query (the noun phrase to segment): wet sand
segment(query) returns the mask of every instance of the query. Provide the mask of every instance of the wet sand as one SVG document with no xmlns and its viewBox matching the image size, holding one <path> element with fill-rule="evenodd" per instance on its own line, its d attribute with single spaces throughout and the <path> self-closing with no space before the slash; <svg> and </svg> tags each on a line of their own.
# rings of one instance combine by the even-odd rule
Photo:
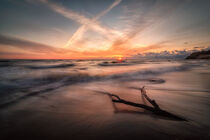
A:
<svg viewBox="0 0 210 140">
<path fill-rule="evenodd" d="M 133 80 L 129 81 L 123 80 L 119 81 L 113 80 L 86 83 L 63 87 L 56 90 L 28 98 L 13 105 L 0 110 L 0 119 L 1 139 L 5 140 L 8 139 L 210 139 L 209 129 L 210 131 L 210 85 L 210 74 L 208 70 L 204 71 L 197 69 L 193 69 L 189 71 L 166 73 L 155 78 L 160 79 L 164 79 L 165 82 L 156 83 L 153 81 L 143 81 Z M 140 95 L 140 91 L 135 88 L 146 86 L 148 96 L 153 99 L 159 104 L 161 108 L 175 114 L 185 118 L 189 121 L 177 121 L 169 118 L 156 115 L 143 109 L 133 107 L 122 104 L 115 104 L 117 109 L 114 109 L 113 105 L 109 97 L 101 92 L 106 91 L 118 95 L 123 99 L 138 103 L 145 104 Z M 147 101 L 146 104 L 150 105 Z"/>
</svg>

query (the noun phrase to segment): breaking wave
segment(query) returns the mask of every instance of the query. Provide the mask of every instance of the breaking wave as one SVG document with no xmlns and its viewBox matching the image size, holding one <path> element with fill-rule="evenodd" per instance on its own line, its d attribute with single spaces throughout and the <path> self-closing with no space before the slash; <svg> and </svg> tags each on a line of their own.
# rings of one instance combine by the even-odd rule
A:
<svg viewBox="0 0 210 140">
<path fill-rule="evenodd" d="M 76 65 L 74 64 L 59 64 L 57 65 L 48 65 L 36 66 L 32 66 L 28 65 L 30 66 L 25 66 L 26 68 L 35 69 L 45 69 L 58 68 L 66 68 L 71 67 Z"/>
<path fill-rule="evenodd" d="M 1 78 L 0 85 L 0 108 L 16 102 L 25 98 L 42 94 L 47 93 L 50 91 L 66 86 L 82 83 L 102 81 L 118 81 L 141 80 L 145 80 L 153 84 L 160 84 L 166 81 L 163 79 L 157 79 L 156 76 L 166 73 L 171 72 L 182 71 L 187 70 L 193 67 L 195 68 L 195 65 L 201 66 L 201 63 L 188 62 L 183 63 L 179 63 L 179 65 L 171 65 L 173 62 L 168 63 L 162 66 L 160 62 L 149 62 L 141 63 L 124 67 L 109 67 L 110 66 L 102 67 L 98 66 L 98 62 L 92 61 L 73 61 L 75 62 L 69 61 L 66 62 L 62 61 L 58 62 L 44 61 L 23 61 L 7 61 L 0 63 L 5 66 L 0 69 L 1 74 L 0 77 Z M 120 69 L 128 68 L 133 66 L 136 70 L 130 70 L 122 72 L 121 73 L 117 72 Z M 154 64 L 156 65 L 153 67 L 142 68 L 137 65 L 152 65 Z M 102 73 L 106 69 L 113 70 L 113 72 L 106 74 Z M 74 67 L 71 69 L 63 69 L 63 68 Z M 14 65 L 12 67 L 6 65 Z"/>
</svg>

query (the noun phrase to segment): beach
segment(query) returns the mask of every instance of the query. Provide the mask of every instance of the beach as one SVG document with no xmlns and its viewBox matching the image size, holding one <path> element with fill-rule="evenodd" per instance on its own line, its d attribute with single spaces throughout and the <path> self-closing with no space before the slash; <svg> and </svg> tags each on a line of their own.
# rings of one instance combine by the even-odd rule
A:
<svg viewBox="0 0 210 140">
<path fill-rule="evenodd" d="M 210 113 L 209 109 L 210 105 L 210 65 L 209 61 L 201 60 L 186 61 L 182 60 L 176 61 L 140 61 L 132 60 L 118 64 L 103 60 L 94 61 L 92 60 L 78 61 L 70 60 L 49 62 L 43 61 L 9 61 L 1 62 L 1 82 L 0 127 L 1 131 L 0 136 L 3 140 L 10 139 L 209 139 L 210 121 Z M 109 96 L 103 93 L 107 92 L 118 95 L 122 99 L 136 103 L 152 106 L 142 98 L 140 90 L 144 85 L 148 96 L 156 101 L 160 108 L 186 119 L 186 121 L 175 120 L 169 117 L 157 115 L 142 108 L 135 107 L 120 103 L 113 103 Z"/>
</svg>

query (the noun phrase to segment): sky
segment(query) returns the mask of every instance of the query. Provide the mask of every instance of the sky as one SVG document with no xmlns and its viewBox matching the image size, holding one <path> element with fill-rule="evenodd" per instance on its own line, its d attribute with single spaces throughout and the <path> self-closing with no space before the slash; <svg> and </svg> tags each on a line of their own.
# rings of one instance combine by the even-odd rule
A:
<svg viewBox="0 0 210 140">
<path fill-rule="evenodd" d="M 209 12 L 210 0 L 0 0 L 0 59 L 81 59 L 126 57 L 130 57 L 147 54 L 167 54 L 163 52 L 173 53 L 181 53 L 194 50 L 199 50 L 209 48 L 210 44 L 210 16 Z"/>
</svg>

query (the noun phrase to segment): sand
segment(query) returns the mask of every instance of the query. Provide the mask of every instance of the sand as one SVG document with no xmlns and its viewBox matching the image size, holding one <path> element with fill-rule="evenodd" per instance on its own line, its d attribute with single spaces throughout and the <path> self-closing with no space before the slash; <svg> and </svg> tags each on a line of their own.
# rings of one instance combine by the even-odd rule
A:
<svg viewBox="0 0 210 140">
<path fill-rule="evenodd" d="M 161 83 L 155 83 L 144 81 L 133 80 L 129 81 L 124 80 L 118 81 L 112 80 L 84 83 L 67 86 L 42 94 L 28 98 L 12 105 L 4 108 L 0 110 L 0 135 L 2 140 L 11 139 L 25 139 L 29 140 L 34 139 L 97 139 L 97 140 L 102 139 L 210 139 L 209 129 L 210 131 L 210 85 L 210 75 L 209 71 L 202 71 L 198 69 L 193 69 L 189 71 L 173 72 L 160 75 L 156 78 L 164 79 L 165 82 Z M 189 121 L 177 121 L 169 118 L 156 115 L 143 109 L 133 107 L 122 104 L 116 104 L 117 110 L 113 109 L 113 104 L 108 96 L 101 93 L 101 91 L 105 91 L 119 95 L 122 98 L 134 102 L 144 104 L 139 92 L 136 88 L 146 86 L 148 96 L 153 99 L 159 104 L 161 108 L 187 119 Z"/>
</svg>

